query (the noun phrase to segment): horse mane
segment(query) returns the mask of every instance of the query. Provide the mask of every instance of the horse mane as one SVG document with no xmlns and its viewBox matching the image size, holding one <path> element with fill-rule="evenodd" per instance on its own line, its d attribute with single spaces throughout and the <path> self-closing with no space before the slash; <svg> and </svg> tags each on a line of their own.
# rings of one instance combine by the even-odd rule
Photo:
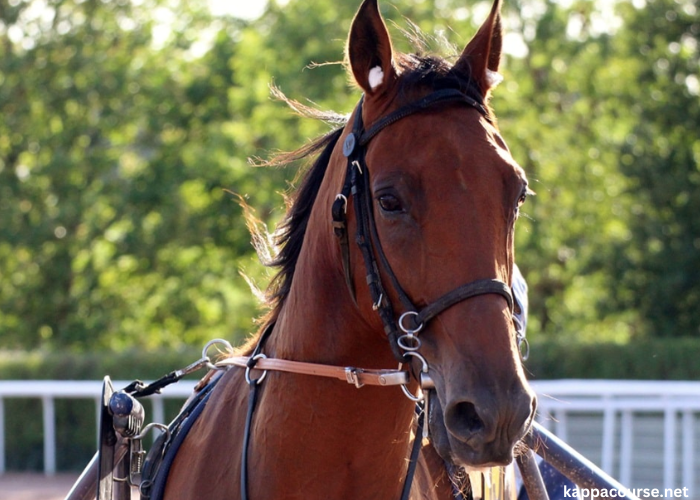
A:
<svg viewBox="0 0 700 500">
<path fill-rule="evenodd" d="M 263 296 L 269 311 L 263 318 L 261 332 L 277 319 L 290 290 L 312 208 L 328 166 L 332 152 L 339 139 L 349 116 L 317 110 L 285 96 L 279 89 L 272 88 L 273 95 L 284 102 L 299 115 L 340 125 L 339 127 L 292 152 L 279 153 L 270 160 L 261 163 L 262 166 L 283 166 L 312 156 L 317 155 L 311 166 L 305 171 L 299 187 L 287 197 L 287 212 L 270 239 L 260 224 L 249 224 L 257 252 L 264 265 L 278 269 Z M 469 74 L 455 71 L 451 63 L 439 56 L 415 54 L 395 54 L 395 61 L 398 67 L 398 95 L 400 100 L 410 100 L 412 91 L 432 91 L 450 88 L 459 90 L 486 107 L 488 114 L 492 115 L 478 86 Z M 268 241 L 279 250 L 276 254 L 270 251 Z"/>
</svg>

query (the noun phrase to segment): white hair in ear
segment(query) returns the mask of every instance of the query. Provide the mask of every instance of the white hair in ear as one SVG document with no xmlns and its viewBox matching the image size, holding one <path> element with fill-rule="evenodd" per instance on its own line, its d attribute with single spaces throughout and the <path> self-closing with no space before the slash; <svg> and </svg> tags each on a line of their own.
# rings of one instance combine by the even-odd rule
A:
<svg viewBox="0 0 700 500">
<path fill-rule="evenodd" d="M 374 89 L 383 83 L 384 75 L 381 66 L 376 66 L 371 69 L 369 73 L 369 83 L 371 88 Z"/>
<path fill-rule="evenodd" d="M 504 77 L 500 73 L 487 69 L 486 72 L 486 80 L 489 88 L 495 87 L 503 81 Z"/>
</svg>

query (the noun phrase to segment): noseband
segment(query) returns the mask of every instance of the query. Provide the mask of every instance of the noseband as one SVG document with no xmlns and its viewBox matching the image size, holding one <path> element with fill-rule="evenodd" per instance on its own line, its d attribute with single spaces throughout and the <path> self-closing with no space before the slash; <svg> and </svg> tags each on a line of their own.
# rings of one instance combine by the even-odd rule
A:
<svg viewBox="0 0 700 500">
<path fill-rule="evenodd" d="M 445 89 L 436 91 L 385 116 L 365 130 L 362 117 L 363 98 L 358 104 L 352 130 L 346 137 L 343 146 L 343 154 L 348 159 L 344 184 L 332 207 L 333 227 L 341 246 L 345 280 L 354 300 L 355 294 L 350 262 L 350 254 L 346 215 L 349 195 L 353 197 L 356 220 L 356 242 L 362 253 L 366 271 L 366 278 L 374 308 L 381 318 L 394 355 L 400 363 L 408 362 L 410 357 L 417 357 L 427 366 L 424 360 L 417 352 L 421 342 L 415 335 L 432 319 L 453 305 L 470 298 L 487 294 L 496 294 L 505 298 L 512 316 L 514 305 L 513 297 L 509 285 L 497 279 L 481 279 L 463 285 L 447 293 L 420 310 L 414 305 L 400 284 L 387 259 L 379 238 L 373 211 L 369 172 L 365 159 L 368 144 L 379 132 L 403 118 L 444 103 L 462 103 L 476 109 L 489 121 L 489 116 L 484 106 L 471 97 L 456 89 Z M 381 277 L 380 268 L 388 278 L 405 312 L 397 319 Z"/>
</svg>

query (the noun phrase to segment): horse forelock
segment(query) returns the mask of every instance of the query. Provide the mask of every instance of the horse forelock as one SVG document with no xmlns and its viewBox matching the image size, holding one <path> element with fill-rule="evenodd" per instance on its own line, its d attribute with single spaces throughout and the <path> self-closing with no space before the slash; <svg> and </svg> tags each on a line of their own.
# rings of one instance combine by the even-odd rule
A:
<svg viewBox="0 0 700 500">
<path fill-rule="evenodd" d="M 409 99 L 415 90 L 422 90 L 429 92 L 447 89 L 456 89 L 483 106 L 487 111 L 491 120 L 495 122 L 495 117 L 477 83 L 472 77 L 469 70 L 465 71 L 463 66 L 459 70 L 446 59 L 437 55 L 411 54 L 396 54 L 395 61 L 399 70 L 399 78 L 397 84 L 397 92 L 402 100 Z"/>
</svg>

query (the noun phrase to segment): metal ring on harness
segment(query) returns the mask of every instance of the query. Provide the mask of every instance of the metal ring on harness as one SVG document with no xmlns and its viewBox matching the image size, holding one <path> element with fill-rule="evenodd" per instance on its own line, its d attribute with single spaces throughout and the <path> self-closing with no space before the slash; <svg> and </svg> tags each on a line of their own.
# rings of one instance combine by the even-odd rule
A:
<svg viewBox="0 0 700 500">
<path fill-rule="evenodd" d="M 404 313 L 399 317 L 398 324 L 399 328 L 406 334 L 400 336 L 397 340 L 398 346 L 408 354 L 410 352 L 416 352 L 421 346 L 421 341 L 415 335 L 423 329 L 423 323 L 420 323 L 415 329 L 411 329 L 404 325 L 405 318 L 412 316 L 417 317 L 418 313 L 414 311 L 409 311 Z"/>
<path fill-rule="evenodd" d="M 251 370 L 254 369 L 254 364 L 252 367 L 248 366 L 245 371 L 245 378 L 246 382 L 250 385 L 256 384 L 257 385 L 263 381 L 267 374 L 267 370 L 263 370 L 262 374 L 259 378 L 255 379 L 251 379 L 250 374 Z M 266 355 L 261 353 L 252 357 L 250 361 L 261 359 L 267 359 Z"/>
<path fill-rule="evenodd" d="M 218 367 L 211 362 L 209 357 L 207 353 L 210 347 L 217 344 L 222 344 L 228 351 L 232 351 L 233 349 L 232 345 L 227 341 L 223 339 L 213 339 L 207 343 L 204 347 L 202 351 L 202 359 L 206 359 L 206 365 L 208 369 L 213 370 L 221 370 L 226 368 Z"/>
<path fill-rule="evenodd" d="M 347 214 L 348 199 L 346 196 L 341 193 L 339 194 L 337 194 L 335 200 L 342 200 L 343 202 L 343 212 Z"/>
<path fill-rule="evenodd" d="M 517 342 L 518 348 L 520 355 L 522 361 L 527 361 L 529 357 L 530 349 L 529 341 L 527 339 L 522 333 L 517 333 Z"/>
<path fill-rule="evenodd" d="M 420 396 L 413 395 L 408 389 L 406 384 L 401 384 L 400 386 L 407 398 L 414 402 L 420 402 L 424 400 L 425 396 L 422 392 L 422 387 Z M 427 362 L 423 356 L 417 352 L 413 351 L 409 351 L 404 354 L 407 356 L 412 356 L 418 358 L 422 362 L 421 373 L 427 374 L 429 370 L 429 367 Z M 399 369 L 402 369 L 403 363 L 399 363 Z M 422 385 L 422 381 L 420 381 Z"/>
<path fill-rule="evenodd" d="M 408 335 L 412 335 L 417 333 L 421 331 L 424 325 L 421 323 L 414 329 L 410 329 L 403 324 L 405 318 L 411 315 L 418 318 L 418 313 L 415 311 L 407 311 L 400 316 L 398 321 L 398 325 L 401 330 Z"/>
</svg>

